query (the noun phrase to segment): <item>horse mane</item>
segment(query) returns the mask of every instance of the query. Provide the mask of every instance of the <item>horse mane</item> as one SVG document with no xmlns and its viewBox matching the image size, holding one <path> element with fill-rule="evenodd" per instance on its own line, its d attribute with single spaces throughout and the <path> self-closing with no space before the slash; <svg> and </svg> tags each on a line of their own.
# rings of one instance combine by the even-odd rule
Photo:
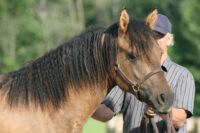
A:
<svg viewBox="0 0 200 133">
<path fill-rule="evenodd" d="M 63 102 L 67 100 L 68 92 L 67 86 L 73 87 L 77 92 L 86 86 L 92 90 L 91 85 L 98 86 L 100 81 L 104 80 L 109 78 L 109 74 L 108 70 L 111 64 L 115 63 L 116 52 L 117 54 L 116 47 L 116 38 L 114 38 L 118 36 L 118 23 L 115 23 L 107 29 L 103 28 L 94 28 L 87 30 L 78 36 L 74 37 L 66 43 L 62 44 L 58 48 L 47 53 L 43 56 L 27 64 L 20 69 L 6 74 L 6 79 L 0 83 L 0 89 L 7 92 L 7 101 L 11 107 L 20 104 L 29 106 L 30 102 L 37 106 L 38 105 L 42 108 L 50 104 L 55 108 L 59 108 Z M 130 22 L 129 27 L 129 35 L 131 39 L 132 48 L 133 47 L 137 50 L 136 53 L 141 56 L 148 55 L 148 53 L 150 46 L 148 46 L 148 40 L 145 40 L 145 36 L 150 36 L 151 33 L 149 29 L 145 24 L 135 20 Z M 107 32 L 111 33 L 106 37 L 104 45 L 101 41 L 102 34 Z"/>
<path fill-rule="evenodd" d="M 141 58 L 142 60 L 146 60 L 147 62 L 151 63 L 149 56 L 151 51 L 152 51 L 154 39 L 154 35 L 153 30 L 152 30 L 147 26 L 145 21 L 141 20 L 138 20 L 134 18 L 132 18 L 129 25 L 130 27 L 128 29 L 129 36 L 132 47 L 132 51 L 135 56 Z"/>
<path fill-rule="evenodd" d="M 131 18 L 129 22 L 127 33 L 130 39 L 130 44 L 132 48 L 132 52 L 135 56 L 140 58 L 142 59 L 150 62 L 150 59 L 148 55 L 150 54 L 152 46 L 153 43 L 151 42 L 155 39 L 153 31 L 146 25 L 145 21 L 134 18 Z M 118 23 L 115 23 L 108 27 L 105 32 L 108 32 L 110 34 L 112 31 L 112 36 L 117 37 L 115 36 L 119 36 L 114 29 L 118 29 Z M 114 30 L 115 32 L 113 32 Z"/>
</svg>

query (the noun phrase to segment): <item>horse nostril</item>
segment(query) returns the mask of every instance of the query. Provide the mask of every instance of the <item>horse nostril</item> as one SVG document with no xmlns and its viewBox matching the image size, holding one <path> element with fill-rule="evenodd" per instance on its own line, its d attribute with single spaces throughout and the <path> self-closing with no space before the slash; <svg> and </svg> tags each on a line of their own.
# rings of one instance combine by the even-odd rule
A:
<svg viewBox="0 0 200 133">
<path fill-rule="evenodd" d="M 166 94 L 165 93 L 161 93 L 158 97 L 158 101 L 162 106 L 165 102 L 166 98 Z"/>
<path fill-rule="evenodd" d="M 163 92 L 160 96 L 162 101 L 165 102 L 165 94 Z"/>
</svg>

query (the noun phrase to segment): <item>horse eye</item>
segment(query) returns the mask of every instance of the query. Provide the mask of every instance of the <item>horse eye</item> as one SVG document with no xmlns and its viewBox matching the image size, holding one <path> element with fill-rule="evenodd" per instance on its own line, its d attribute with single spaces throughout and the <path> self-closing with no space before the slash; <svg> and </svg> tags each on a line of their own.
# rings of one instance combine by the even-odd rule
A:
<svg viewBox="0 0 200 133">
<path fill-rule="evenodd" d="M 132 54 L 128 53 L 127 56 L 129 59 L 133 60 L 137 59 L 135 58 L 137 57 Z"/>
</svg>

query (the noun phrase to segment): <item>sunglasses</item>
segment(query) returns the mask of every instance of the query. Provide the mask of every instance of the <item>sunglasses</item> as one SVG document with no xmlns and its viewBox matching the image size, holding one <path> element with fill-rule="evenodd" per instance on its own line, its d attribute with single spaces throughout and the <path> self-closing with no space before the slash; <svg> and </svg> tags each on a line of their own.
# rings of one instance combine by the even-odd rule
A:
<svg viewBox="0 0 200 133">
<path fill-rule="evenodd" d="M 154 32 L 154 38 L 156 39 L 160 39 L 164 37 L 166 35 L 159 32 L 155 31 Z"/>
</svg>

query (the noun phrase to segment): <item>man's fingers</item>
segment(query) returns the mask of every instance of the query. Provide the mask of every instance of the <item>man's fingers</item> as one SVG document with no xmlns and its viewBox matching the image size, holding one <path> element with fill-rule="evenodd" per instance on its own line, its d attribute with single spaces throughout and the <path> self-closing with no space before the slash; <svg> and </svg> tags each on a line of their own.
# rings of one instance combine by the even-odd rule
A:
<svg viewBox="0 0 200 133">
<path fill-rule="evenodd" d="M 152 117 L 156 115 L 155 114 L 152 108 L 151 107 L 147 107 L 146 112 L 147 115 Z"/>
<path fill-rule="evenodd" d="M 155 116 L 155 113 L 151 111 L 147 111 L 146 114 L 149 116 Z"/>
</svg>

